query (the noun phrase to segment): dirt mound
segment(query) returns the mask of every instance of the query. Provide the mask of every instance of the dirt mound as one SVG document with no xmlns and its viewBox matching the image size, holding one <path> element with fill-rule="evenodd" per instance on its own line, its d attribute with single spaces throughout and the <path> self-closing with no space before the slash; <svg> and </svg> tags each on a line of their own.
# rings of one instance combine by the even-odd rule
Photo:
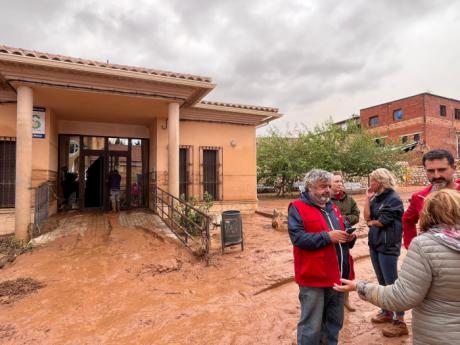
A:
<svg viewBox="0 0 460 345">
<path fill-rule="evenodd" d="M 5 281 L 0 283 L 0 304 L 10 304 L 46 286 L 47 285 L 31 278 L 16 278 L 18 279 Z"/>
</svg>

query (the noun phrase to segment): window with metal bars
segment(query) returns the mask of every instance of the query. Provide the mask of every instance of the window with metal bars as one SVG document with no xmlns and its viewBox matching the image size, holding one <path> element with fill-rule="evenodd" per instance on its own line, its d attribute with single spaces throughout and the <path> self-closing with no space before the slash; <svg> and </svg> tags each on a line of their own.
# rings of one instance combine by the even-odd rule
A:
<svg viewBox="0 0 460 345">
<path fill-rule="evenodd" d="M 188 200 L 192 195 L 191 187 L 192 187 L 191 183 L 193 179 L 192 175 L 193 167 L 193 146 L 187 145 L 181 145 L 179 152 L 179 193 L 180 197 L 184 197 L 185 200 Z"/>
<path fill-rule="evenodd" d="M 12 137 L 0 137 L 0 208 L 15 208 L 15 179 L 16 157 L 16 139 Z"/>
<path fill-rule="evenodd" d="M 216 147 L 200 147 L 201 171 L 202 194 L 202 198 L 206 192 L 210 194 L 213 200 L 222 200 L 223 196 L 222 189 L 222 148 Z"/>
</svg>

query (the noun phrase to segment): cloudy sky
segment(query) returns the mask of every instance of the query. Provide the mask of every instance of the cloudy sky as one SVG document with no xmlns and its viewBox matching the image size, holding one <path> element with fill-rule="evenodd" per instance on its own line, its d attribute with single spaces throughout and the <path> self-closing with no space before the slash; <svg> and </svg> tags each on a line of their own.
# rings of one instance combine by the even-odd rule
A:
<svg viewBox="0 0 460 345">
<path fill-rule="evenodd" d="M 282 129 L 301 123 L 312 126 L 328 119 L 341 120 L 362 108 L 426 91 L 445 96 L 460 99 L 460 0 L 347 0 L 149 0 L 127 1 L 82 0 L 76 1 L 54 0 L 0 0 L 0 44 L 78 57 L 201 75 L 212 77 L 217 87 L 206 99 L 220 101 L 278 107 L 285 116 L 272 124 Z"/>
</svg>

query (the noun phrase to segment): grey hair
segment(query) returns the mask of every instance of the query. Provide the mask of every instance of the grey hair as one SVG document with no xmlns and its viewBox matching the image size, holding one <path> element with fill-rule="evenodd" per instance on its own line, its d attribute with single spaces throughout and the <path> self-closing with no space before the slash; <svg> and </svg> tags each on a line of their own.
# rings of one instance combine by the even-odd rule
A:
<svg viewBox="0 0 460 345">
<path fill-rule="evenodd" d="M 308 186 L 315 184 L 318 181 L 332 180 L 332 175 L 330 172 L 320 169 L 311 169 L 305 176 L 304 180 L 305 186 L 305 190 L 307 191 L 309 190 Z"/>
<path fill-rule="evenodd" d="M 396 184 L 396 180 L 393 174 L 388 170 L 384 168 L 379 168 L 370 173 L 370 178 L 374 179 L 379 183 L 385 188 L 393 188 Z"/>
</svg>

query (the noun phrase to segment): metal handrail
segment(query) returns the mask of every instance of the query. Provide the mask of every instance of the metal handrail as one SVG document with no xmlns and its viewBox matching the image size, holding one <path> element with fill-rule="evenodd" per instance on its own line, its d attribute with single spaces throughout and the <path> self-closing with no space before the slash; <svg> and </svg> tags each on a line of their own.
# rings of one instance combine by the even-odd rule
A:
<svg viewBox="0 0 460 345">
<path fill-rule="evenodd" d="M 153 210 L 168 226 L 174 234 L 182 243 L 196 254 L 200 256 L 209 254 L 210 244 L 210 236 L 209 227 L 211 223 L 211 217 L 197 208 L 183 200 L 176 197 L 154 184 L 152 192 L 153 200 Z M 195 215 L 192 219 L 191 214 Z"/>
</svg>

